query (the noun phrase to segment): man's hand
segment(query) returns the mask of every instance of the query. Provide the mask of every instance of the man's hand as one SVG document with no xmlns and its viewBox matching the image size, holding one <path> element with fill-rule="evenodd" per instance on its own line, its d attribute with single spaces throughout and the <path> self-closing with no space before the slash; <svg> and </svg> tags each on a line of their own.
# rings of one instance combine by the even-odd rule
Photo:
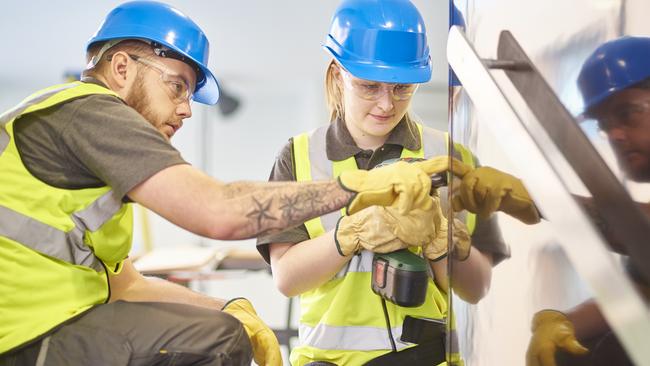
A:
<svg viewBox="0 0 650 366">
<path fill-rule="evenodd" d="M 496 211 L 502 211 L 514 217 L 527 224 L 534 224 L 540 221 L 539 213 L 532 199 L 521 181 L 513 176 L 490 167 L 481 167 L 474 169 L 459 161 L 454 159 L 451 165 L 452 172 L 462 179 L 458 191 L 452 199 L 452 205 L 455 211 L 468 210 L 484 218 Z"/>
<path fill-rule="evenodd" d="M 379 253 L 386 253 L 412 246 L 422 246 L 433 241 L 436 234 L 436 228 L 433 224 L 435 211 L 433 206 L 439 206 L 439 202 L 428 196 L 428 209 L 416 208 L 403 215 L 398 212 L 396 208 L 391 207 L 371 206 L 352 215 L 342 217 L 338 222 L 335 237 L 337 248 L 342 256 L 353 254 L 363 249 Z"/>
<path fill-rule="evenodd" d="M 576 339 L 574 327 L 570 320 L 562 312 L 551 310 L 544 310 L 535 314 L 532 324 L 532 335 L 526 356 L 526 366 L 556 366 L 555 358 L 556 350 L 559 348 L 576 355 L 582 355 L 588 353 L 589 350 L 580 344 Z"/>
<path fill-rule="evenodd" d="M 357 193 L 348 204 L 347 210 L 349 214 L 353 214 L 371 205 L 394 206 L 399 214 L 406 214 L 412 209 L 417 208 L 425 210 L 429 208 L 430 202 L 428 198 L 431 185 L 430 175 L 448 170 L 449 157 L 443 156 L 436 158 L 415 163 L 399 162 L 368 171 L 362 170 L 345 171 L 338 178 L 340 185 L 346 190 Z"/>
<path fill-rule="evenodd" d="M 256 364 L 262 366 L 282 366 L 282 358 L 278 341 L 272 330 L 259 318 L 250 302 L 244 298 L 237 298 L 228 302 L 222 310 L 238 319 L 242 323 L 251 343 L 253 350 L 253 356 Z"/>
</svg>

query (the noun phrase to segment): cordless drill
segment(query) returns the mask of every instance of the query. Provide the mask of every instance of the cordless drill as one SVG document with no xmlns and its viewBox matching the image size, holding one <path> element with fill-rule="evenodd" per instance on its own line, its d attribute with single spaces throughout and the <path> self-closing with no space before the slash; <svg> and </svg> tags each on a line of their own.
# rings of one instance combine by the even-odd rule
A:
<svg viewBox="0 0 650 366">
<path fill-rule="evenodd" d="M 371 287 L 374 292 L 385 299 L 403 307 L 416 307 L 421 305 L 425 302 L 428 278 L 428 261 L 407 249 L 403 249 L 389 253 L 375 253 L 373 258 Z M 431 194 L 434 190 L 447 185 L 447 176 L 444 172 L 431 176 L 432 189 Z M 390 159 L 377 166 L 384 166 L 399 161 L 413 162 L 423 160 L 413 158 Z"/>
</svg>

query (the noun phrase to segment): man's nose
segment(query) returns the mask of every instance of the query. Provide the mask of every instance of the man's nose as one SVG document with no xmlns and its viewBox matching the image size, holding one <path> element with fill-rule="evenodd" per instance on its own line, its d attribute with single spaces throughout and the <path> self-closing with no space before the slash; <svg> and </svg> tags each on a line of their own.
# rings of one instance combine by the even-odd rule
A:
<svg viewBox="0 0 650 366">
<path fill-rule="evenodd" d="M 606 133 L 610 140 L 615 141 L 621 141 L 625 139 L 626 137 L 626 133 L 625 129 L 621 126 L 614 126 L 609 128 L 606 132 Z"/>
<path fill-rule="evenodd" d="M 177 115 L 182 117 L 183 119 L 192 117 L 191 104 L 192 103 L 188 100 L 185 101 L 177 105 L 176 112 Z"/>
</svg>

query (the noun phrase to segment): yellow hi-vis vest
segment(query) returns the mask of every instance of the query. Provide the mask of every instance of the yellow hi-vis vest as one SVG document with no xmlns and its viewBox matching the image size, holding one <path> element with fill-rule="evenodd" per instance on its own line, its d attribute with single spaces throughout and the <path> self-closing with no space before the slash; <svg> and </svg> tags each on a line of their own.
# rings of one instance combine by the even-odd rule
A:
<svg viewBox="0 0 650 366">
<path fill-rule="evenodd" d="M 323 285 L 300 295 L 300 305 L 299 346 L 293 349 L 290 358 L 291 364 L 297 366 L 313 361 L 327 361 L 340 365 L 361 365 L 392 350 L 388 335 L 380 297 L 371 291 L 372 252 L 364 250 L 353 258 L 336 276 Z M 310 132 L 293 137 L 294 162 L 297 181 L 324 180 L 339 176 L 343 171 L 358 169 L 354 156 L 342 161 L 329 161 L 326 154 L 326 133 L 329 126 L 323 126 Z M 387 302 L 387 307 L 397 351 L 416 346 L 415 344 L 400 341 L 405 316 L 442 320 L 448 315 L 448 305 L 445 293 L 438 289 L 434 282 L 429 279 L 425 303 L 418 307 L 406 308 Z M 403 149 L 401 157 L 426 158 L 447 154 L 447 134 L 418 124 L 422 147 L 416 151 Z M 340 212 L 334 212 L 305 222 L 310 238 L 315 238 L 330 230 L 334 229 L 339 218 L 346 213 L 343 208 Z M 460 363 L 454 325 L 452 323 L 452 354 L 448 356 L 452 363 Z M 458 145 L 454 145 L 465 163 L 473 165 L 472 154 Z M 440 193 L 443 210 L 448 206 L 446 188 L 441 188 Z M 466 215 L 465 220 L 471 232 L 474 227 L 474 215 Z M 412 250 L 420 255 L 421 248 Z"/>
<path fill-rule="evenodd" d="M 75 82 L 55 86 L 33 94 L 11 110 L 0 116 L 0 354 L 41 336 L 58 325 L 98 304 L 104 303 L 109 299 L 108 272 L 119 273 L 122 261 L 127 257 L 131 245 L 133 220 L 131 205 L 123 204 L 120 197 L 116 196 L 109 187 L 81 189 L 63 189 L 50 186 L 31 175 L 22 162 L 14 140 L 14 126 L 21 116 L 51 107 L 79 97 L 94 94 L 117 95 L 111 91 L 98 85 Z"/>
</svg>

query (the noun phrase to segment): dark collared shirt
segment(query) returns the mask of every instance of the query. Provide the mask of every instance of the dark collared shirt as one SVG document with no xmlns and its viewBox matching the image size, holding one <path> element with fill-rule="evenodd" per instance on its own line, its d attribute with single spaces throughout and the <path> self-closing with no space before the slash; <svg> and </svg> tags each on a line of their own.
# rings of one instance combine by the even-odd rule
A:
<svg viewBox="0 0 650 366">
<path fill-rule="evenodd" d="M 354 156 L 359 169 L 368 170 L 387 160 L 401 157 L 402 149 L 418 150 L 421 144 L 418 128 L 414 123 L 404 119 L 392 130 L 383 146 L 375 150 L 364 150 L 357 146 L 343 121 L 336 120 L 329 126 L 326 136 L 326 151 L 328 159 L 332 161 L 339 161 Z M 472 237 L 472 245 L 483 252 L 492 254 L 495 265 L 502 260 L 510 256 L 510 249 L 504 242 L 495 215 L 485 220 L 477 219 L 476 227 Z M 310 239 L 305 224 L 276 234 L 258 238 L 257 245 L 258 251 L 270 264 L 268 243 L 298 243 Z M 280 152 L 272 169 L 269 181 L 296 181 L 293 159 L 293 143 L 291 138 Z"/>
<path fill-rule="evenodd" d="M 119 195 L 124 196 L 134 187 L 158 172 L 173 165 L 187 164 L 180 154 L 161 133 L 134 109 L 125 104 L 123 100 L 112 95 L 97 94 L 74 99 L 47 109 L 22 116 L 17 121 L 14 127 L 16 143 L 25 166 L 35 177 L 52 186 L 67 189 L 78 189 L 109 186 Z M 85 79 L 83 81 L 103 86 L 101 82 L 95 79 Z"/>
</svg>

